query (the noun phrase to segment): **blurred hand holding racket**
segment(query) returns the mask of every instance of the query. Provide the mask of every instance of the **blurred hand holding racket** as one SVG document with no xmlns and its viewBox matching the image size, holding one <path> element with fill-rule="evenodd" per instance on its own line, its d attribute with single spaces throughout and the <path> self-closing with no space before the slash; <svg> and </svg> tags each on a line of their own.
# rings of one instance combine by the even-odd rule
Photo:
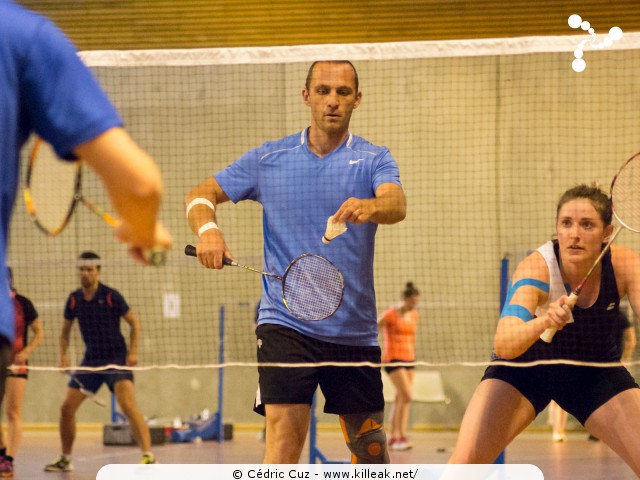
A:
<svg viewBox="0 0 640 480">
<path fill-rule="evenodd" d="M 341 305 L 344 291 L 344 283 L 342 275 L 336 267 L 328 260 L 320 255 L 310 254 L 303 254 L 292 261 L 288 266 L 282 276 L 258 270 L 238 263 L 226 257 L 222 258 L 224 265 L 238 267 L 277 279 L 282 282 L 282 296 L 285 307 L 298 319 L 309 321 L 317 321 L 325 319 L 333 315 Z M 196 249 L 193 245 L 186 245 L 184 255 L 197 256 Z"/>
<path fill-rule="evenodd" d="M 640 151 L 625 162 L 614 177 L 610 189 L 610 194 L 613 213 L 620 225 L 613 233 L 597 258 L 577 287 L 573 290 L 564 306 L 573 309 L 586 282 L 611 246 L 618 235 L 624 228 L 640 234 Z M 550 327 L 541 334 L 540 338 L 547 343 L 552 341 L 557 329 Z"/>
<path fill-rule="evenodd" d="M 60 161 L 52 147 L 36 136 L 29 156 L 23 196 L 27 211 L 37 228 L 46 235 L 54 237 L 62 233 L 69 224 L 78 204 L 81 204 L 111 227 L 116 229 L 116 234 L 120 240 L 128 243 L 132 235 L 127 225 L 121 222 L 86 198 L 82 193 L 83 170 L 81 161 L 72 162 Z M 138 247 L 130 247 L 130 253 L 139 261 L 157 266 L 165 264 L 166 250 L 170 245 L 170 235 L 159 223 L 156 227 L 155 238 L 160 240 L 157 248 L 152 249 L 148 254 Z"/>
</svg>

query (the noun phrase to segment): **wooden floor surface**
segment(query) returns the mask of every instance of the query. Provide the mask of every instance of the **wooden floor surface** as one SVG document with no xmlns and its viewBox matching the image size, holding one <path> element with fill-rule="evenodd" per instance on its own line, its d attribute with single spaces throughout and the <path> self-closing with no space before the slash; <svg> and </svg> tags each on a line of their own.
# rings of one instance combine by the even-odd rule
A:
<svg viewBox="0 0 640 480">
<path fill-rule="evenodd" d="M 606 446 L 599 442 L 588 441 L 585 433 L 571 433 L 567 443 L 552 443 L 549 432 L 524 432 L 506 451 L 506 463 L 519 463 L 534 464 L 542 470 L 545 479 L 558 480 L 630 480 L 636 478 L 632 471 Z M 76 470 L 71 473 L 47 473 L 43 471 L 43 466 L 59 454 L 59 441 L 56 431 L 27 431 L 15 463 L 16 471 L 14 476 L 15 480 L 95 480 L 97 472 L 103 465 L 111 463 L 137 463 L 140 455 L 136 447 L 103 446 L 101 432 L 79 432 L 72 461 Z M 236 429 L 233 440 L 222 443 L 207 441 L 197 444 L 182 444 L 170 443 L 153 448 L 159 463 L 226 463 L 245 464 L 261 462 L 264 445 L 257 437 L 257 432 L 249 430 L 240 431 Z M 456 439 L 456 432 L 414 432 L 411 437 L 413 448 L 405 452 L 391 452 L 392 463 L 415 464 L 433 464 L 446 463 Z M 347 460 L 348 454 L 339 431 L 321 431 L 318 438 L 318 447 L 331 460 Z M 301 463 L 309 463 L 308 450 L 306 446 Z"/>
</svg>

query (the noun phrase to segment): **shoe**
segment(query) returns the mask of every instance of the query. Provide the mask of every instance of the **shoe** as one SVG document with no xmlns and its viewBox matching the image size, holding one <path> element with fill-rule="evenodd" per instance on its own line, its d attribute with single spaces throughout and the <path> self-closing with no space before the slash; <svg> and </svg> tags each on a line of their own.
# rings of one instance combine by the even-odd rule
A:
<svg viewBox="0 0 640 480">
<path fill-rule="evenodd" d="M 567 435 L 563 433 L 558 433 L 554 432 L 552 435 L 552 441 L 556 443 L 566 442 L 568 439 Z"/>
<path fill-rule="evenodd" d="M 403 436 L 399 438 L 402 445 L 403 443 L 404 449 L 404 450 L 408 450 L 413 448 L 413 446 L 410 442 L 408 438 L 405 436 Z"/>
<path fill-rule="evenodd" d="M 390 450 L 397 451 L 404 451 L 408 450 L 412 447 L 405 442 L 401 440 L 397 440 L 394 444 L 390 446 Z"/>
<path fill-rule="evenodd" d="M 49 472 L 69 472 L 74 470 L 73 466 L 70 459 L 63 455 L 60 455 L 54 462 L 45 466 L 44 471 Z"/>
<path fill-rule="evenodd" d="M 399 438 L 395 437 L 390 437 L 388 441 L 388 446 L 390 447 L 399 441 Z"/>
<path fill-rule="evenodd" d="M 398 451 L 404 451 L 408 450 L 412 448 L 412 445 L 411 445 L 406 437 L 402 437 L 395 439 L 395 442 L 389 447 L 391 450 Z"/>
<path fill-rule="evenodd" d="M 142 464 L 155 464 L 156 462 L 155 458 L 153 455 L 147 454 L 143 454 L 139 463 Z"/>
<path fill-rule="evenodd" d="M 14 472 L 13 462 L 5 457 L 4 456 L 0 462 L 0 477 L 12 477 Z"/>
</svg>

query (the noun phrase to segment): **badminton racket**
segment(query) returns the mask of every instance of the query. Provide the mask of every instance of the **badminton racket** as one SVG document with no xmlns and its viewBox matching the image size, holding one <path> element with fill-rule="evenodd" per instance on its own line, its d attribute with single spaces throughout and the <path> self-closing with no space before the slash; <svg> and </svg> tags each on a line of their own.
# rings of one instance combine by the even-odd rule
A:
<svg viewBox="0 0 640 480">
<path fill-rule="evenodd" d="M 76 382 L 79 386 L 79 391 L 88 399 L 89 399 L 98 405 L 102 407 L 106 407 L 107 403 L 103 400 L 98 397 L 96 393 L 86 389 L 82 383 L 74 373 L 67 372 L 71 379 Z"/>
<path fill-rule="evenodd" d="M 574 307 L 584 285 L 622 230 L 626 229 L 640 234 L 640 158 L 640 151 L 625 162 L 614 177 L 610 189 L 611 202 L 613 213 L 620 225 L 614 232 L 600 254 L 576 288 L 572 291 L 566 304 L 570 308 Z M 551 342 L 558 329 L 549 326 L 539 337 L 547 343 Z"/>
<path fill-rule="evenodd" d="M 333 315 L 341 305 L 344 291 L 344 283 L 342 274 L 330 261 L 320 255 L 312 254 L 303 254 L 292 261 L 287 267 L 282 276 L 272 273 L 262 271 L 238 263 L 228 258 L 223 257 L 223 263 L 228 266 L 232 266 L 241 268 L 280 280 L 282 284 L 282 298 L 285 306 L 298 320 L 317 321 L 325 319 Z M 196 256 L 196 248 L 192 245 L 186 245 L 185 254 L 189 256 Z"/>
<path fill-rule="evenodd" d="M 27 212 L 38 229 L 48 236 L 55 237 L 62 233 L 70 222 L 78 204 L 83 205 L 112 228 L 116 227 L 118 222 L 114 217 L 82 195 L 82 184 L 83 170 L 81 161 L 72 162 L 60 161 L 52 147 L 37 136 L 29 155 L 23 196 Z M 161 249 L 153 249 L 150 253 L 149 259 L 151 264 L 156 266 L 165 264 L 166 252 Z"/>
</svg>

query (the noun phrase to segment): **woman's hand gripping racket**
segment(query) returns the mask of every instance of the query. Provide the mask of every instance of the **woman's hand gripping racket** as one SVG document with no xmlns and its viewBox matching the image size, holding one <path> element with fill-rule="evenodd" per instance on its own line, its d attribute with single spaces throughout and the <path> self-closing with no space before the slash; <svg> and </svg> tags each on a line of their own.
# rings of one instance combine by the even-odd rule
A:
<svg viewBox="0 0 640 480">
<path fill-rule="evenodd" d="M 118 221 L 112 216 L 83 196 L 82 191 L 82 161 L 72 162 L 60 161 L 51 146 L 37 136 L 29 156 L 23 196 L 27 211 L 37 228 L 45 234 L 52 237 L 61 234 L 70 222 L 78 203 L 82 203 L 86 208 L 100 218 L 108 225 L 113 228 L 118 227 Z M 149 262 L 155 266 L 163 265 L 166 260 L 166 252 L 162 249 L 153 249 L 149 255 Z"/>
<path fill-rule="evenodd" d="M 102 407 L 106 407 L 107 403 L 103 400 L 97 397 L 96 393 L 86 389 L 82 383 L 74 373 L 68 371 L 67 373 L 72 380 L 79 385 L 79 390 L 84 396 L 92 401 L 98 405 Z"/>
<path fill-rule="evenodd" d="M 238 267 L 278 279 L 282 282 L 282 296 L 284 305 L 297 319 L 309 321 L 317 321 L 325 319 L 333 315 L 341 305 L 344 289 L 344 283 L 342 275 L 336 267 L 328 260 L 320 255 L 310 254 L 303 254 L 292 261 L 288 266 L 282 276 L 258 270 L 238 263 L 228 258 L 223 258 L 223 264 L 230 266 Z M 186 245 L 185 254 L 189 256 L 197 256 L 196 249 L 193 245 Z"/>
<path fill-rule="evenodd" d="M 596 260 L 582 280 L 570 295 L 566 305 L 572 309 L 575 305 L 582 289 L 588 279 L 609 249 L 616 238 L 623 228 L 640 234 L 640 151 L 625 162 L 613 179 L 610 189 L 610 194 L 613 213 L 620 225 L 614 232 Z M 552 341 L 557 329 L 550 327 L 541 334 L 540 338 L 547 343 Z"/>
</svg>

